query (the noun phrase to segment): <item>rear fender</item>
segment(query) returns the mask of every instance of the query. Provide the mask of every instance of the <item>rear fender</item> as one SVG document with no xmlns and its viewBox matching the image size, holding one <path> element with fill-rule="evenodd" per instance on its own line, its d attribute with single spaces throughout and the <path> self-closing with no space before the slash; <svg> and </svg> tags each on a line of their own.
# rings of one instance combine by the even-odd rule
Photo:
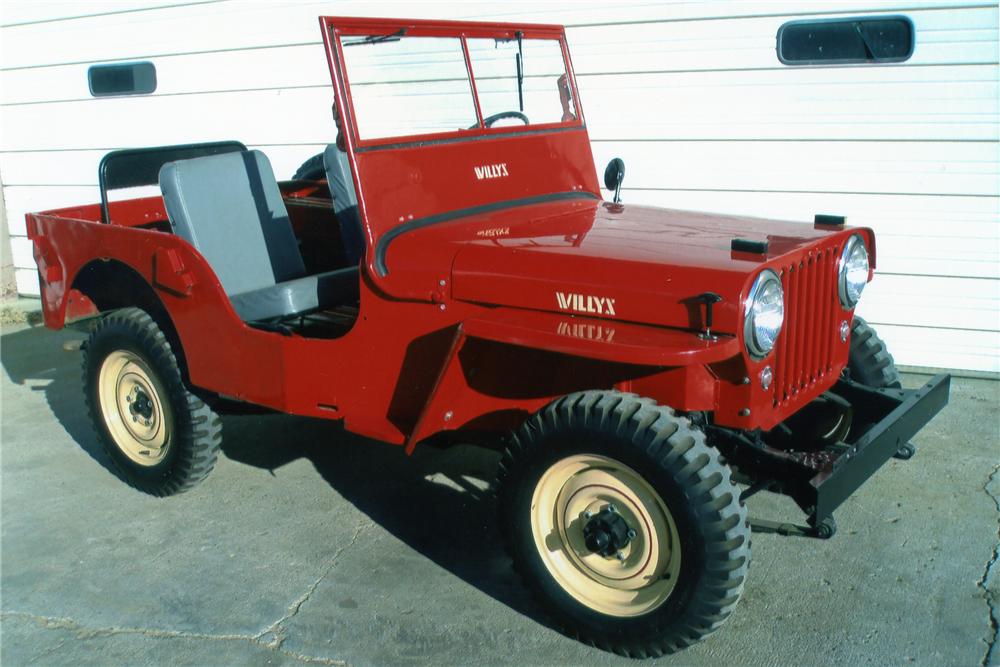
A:
<svg viewBox="0 0 1000 667">
<path fill-rule="evenodd" d="M 70 297 L 79 294 L 90 300 L 96 309 L 153 304 L 165 314 L 185 358 L 191 384 L 202 389 L 282 410 L 285 404 L 284 383 L 273 380 L 284 376 L 280 336 L 247 327 L 238 317 L 209 263 L 185 239 L 162 232 L 60 217 L 47 214 L 28 214 L 29 234 L 47 267 L 57 263 L 60 269 L 58 280 L 50 282 L 42 275 L 42 299 L 46 326 L 58 329 L 65 325 Z M 83 276 L 101 266 L 100 271 L 110 271 L 112 266 L 122 269 L 117 276 L 129 275 L 149 298 L 145 303 L 128 302 L 129 291 L 97 276 L 91 276 L 92 287 L 87 287 Z M 253 372 L 247 372 L 247 359 L 254 359 Z"/>
</svg>

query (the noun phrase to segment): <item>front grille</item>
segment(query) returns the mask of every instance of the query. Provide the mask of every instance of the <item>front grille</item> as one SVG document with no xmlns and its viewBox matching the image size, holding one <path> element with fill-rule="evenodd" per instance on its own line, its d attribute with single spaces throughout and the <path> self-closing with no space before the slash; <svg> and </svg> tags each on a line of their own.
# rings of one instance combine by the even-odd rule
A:
<svg viewBox="0 0 1000 667">
<path fill-rule="evenodd" d="M 775 389 L 774 406 L 780 406 L 794 400 L 798 394 L 826 378 L 831 373 L 838 326 L 837 265 L 839 257 L 839 245 L 811 249 L 780 268 L 779 272 L 784 291 L 785 303 L 785 323 L 779 336 L 774 364 Z"/>
</svg>

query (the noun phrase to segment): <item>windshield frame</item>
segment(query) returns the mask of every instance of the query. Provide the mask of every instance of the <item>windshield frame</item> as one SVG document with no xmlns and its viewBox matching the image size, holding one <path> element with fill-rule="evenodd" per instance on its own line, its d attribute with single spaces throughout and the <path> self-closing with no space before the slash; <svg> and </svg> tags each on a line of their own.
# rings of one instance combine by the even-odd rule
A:
<svg viewBox="0 0 1000 667">
<path fill-rule="evenodd" d="M 409 21 L 324 17 L 324 38 L 330 67 L 334 77 L 338 109 L 343 109 L 341 117 L 354 151 L 361 152 L 386 148 L 397 148 L 434 143 L 449 143 L 508 137 L 585 128 L 585 121 L 563 27 L 554 25 L 494 23 L 469 23 L 442 21 Z M 403 37 L 441 37 L 459 39 L 461 43 L 470 90 L 475 110 L 477 126 L 470 129 L 452 130 L 441 132 L 362 139 L 359 133 L 343 50 L 345 38 L 370 36 L 388 39 Z M 495 127 L 485 127 L 467 40 L 481 38 L 504 40 L 516 40 L 519 32 L 522 39 L 546 39 L 558 41 L 563 58 L 575 119 L 566 121 Z"/>
</svg>

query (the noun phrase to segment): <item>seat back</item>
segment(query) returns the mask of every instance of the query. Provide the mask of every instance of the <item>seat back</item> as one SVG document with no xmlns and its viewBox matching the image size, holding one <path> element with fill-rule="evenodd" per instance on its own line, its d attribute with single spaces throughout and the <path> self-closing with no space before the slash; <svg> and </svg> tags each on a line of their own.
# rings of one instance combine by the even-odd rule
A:
<svg viewBox="0 0 1000 667">
<path fill-rule="evenodd" d="M 324 152 L 324 164 L 329 189 L 333 198 L 333 206 L 341 228 L 341 235 L 346 257 L 350 264 L 357 264 L 365 254 L 365 238 L 358 211 L 357 197 L 347 155 L 334 144 L 329 144 Z"/>
<path fill-rule="evenodd" d="M 98 178 L 101 196 L 102 220 L 106 224 L 111 222 L 108 192 L 112 190 L 154 185 L 158 183 L 159 172 L 164 164 L 174 161 L 190 159 L 223 153 L 247 151 L 242 143 L 231 141 L 202 143 L 114 150 L 108 153 L 102 158 L 98 170 Z"/>
<path fill-rule="evenodd" d="M 257 150 L 170 162 L 160 169 L 159 181 L 168 217 L 175 233 L 190 242 L 209 262 L 227 294 L 234 295 L 302 277 L 306 271 L 272 168 L 266 156 Z"/>
</svg>

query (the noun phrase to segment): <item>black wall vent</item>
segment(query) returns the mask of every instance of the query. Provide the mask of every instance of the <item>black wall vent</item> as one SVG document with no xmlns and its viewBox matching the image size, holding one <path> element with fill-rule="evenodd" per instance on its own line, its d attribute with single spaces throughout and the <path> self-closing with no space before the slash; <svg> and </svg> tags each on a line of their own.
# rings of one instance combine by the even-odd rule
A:
<svg viewBox="0 0 1000 667">
<path fill-rule="evenodd" d="M 90 66 L 88 70 L 88 82 L 91 95 L 95 97 L 138 95 L 150 94 L 156 90 L 157 82 L 155 66 L 150 62 L 134 62 Z"/>
</svg>

